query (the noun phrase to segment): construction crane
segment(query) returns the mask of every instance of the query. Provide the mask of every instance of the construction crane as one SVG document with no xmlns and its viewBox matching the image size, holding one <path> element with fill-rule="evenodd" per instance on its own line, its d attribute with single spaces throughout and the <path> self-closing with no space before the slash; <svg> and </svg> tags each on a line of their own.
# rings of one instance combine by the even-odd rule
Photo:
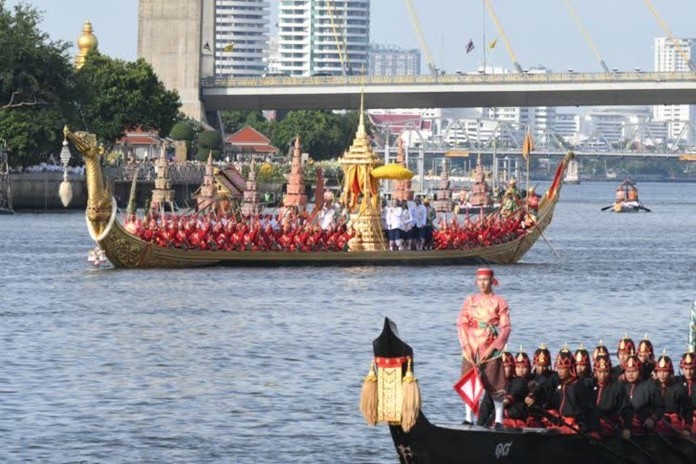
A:
<svg viewBox="0 0 696 464">
<path fill-rule="evenodd" d="M 580 30 L 586 41 L 592 50 L 599 62 L 601 66 L 606 73 L 610 73 L 611 72 L 597 49 L 579 17 L 578 16 L 570 0 L 565 0 L 566 5 L 569 11 L 571 16 Z"/>
<path fill-rule="evenodd" d="M 665 21 L 663 19 L 659 14 L 650 0 L 644 0 L 646 5 L 653 15 L 658 23 L 670 40 L 681 56 L 684 61 L 688 66 L 691 71 L 696 71 L 696 66 L 680 45 L 678 40 L 674 37 Z"/>
<path fill-rule="evenodd" d="M 439 70 L 436 66 L 426 41 L 414 6 L 412 0 L 404 0 L 413 25 L 420 47 L 424 54 L 430 71 L 433 76 L 437 76 L 439 74 Z"/>
<path fill-rule="evenodd" d="M 488 11 L 499 33 L 502 38 L 507 51 L 512 61 L 514 66 L 518 73 L 524 73 L 524 72 L 517 59 L 517 58 L 512 49 L 509 41 L 495 13 L 489 0 L 485 0 L 485 4 Z"/>
<path fill-rule="evenodd" d="M 335 43 L 341 64 L 342 74 L 345 76 L 350 68 L 349 58 L 347 52 L 347 46 L 344 32 L 343 36 L 339 42 L 339 38 L 338 29 L 335 22 L 336 7 L 330 0 L 326 0 L 326 5 L 330 20 Z M 344 29 L 348 26 L 344 25 Z"/>
</svg>

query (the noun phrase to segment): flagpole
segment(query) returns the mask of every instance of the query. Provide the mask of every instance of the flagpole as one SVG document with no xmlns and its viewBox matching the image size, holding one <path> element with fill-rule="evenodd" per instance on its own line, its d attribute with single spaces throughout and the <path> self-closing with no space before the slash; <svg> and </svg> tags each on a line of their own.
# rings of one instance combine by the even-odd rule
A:
<svg viewBox="0 0 696 464">
<path fill-rule="evenodd" d="M 526 163 L 526 202 L 528 208 L 529 191 L 530 173 L 530 170 L 531 146 L 530 149 L 530 153 L 525 157 Z M 531 144 L 531 132 L 529 126 L 528 127 L 528 135 L 530 142 L 530 146 Z"/>
<path fill-rule="evenodd" d="M 482 15 L 483 37 L 482 43 L 483 51 L 483 74 L 486 74 L 486 35 L 485 22 L 486 14 L 485 1 L 487 0 L 482 0 Z"/>
</svg>

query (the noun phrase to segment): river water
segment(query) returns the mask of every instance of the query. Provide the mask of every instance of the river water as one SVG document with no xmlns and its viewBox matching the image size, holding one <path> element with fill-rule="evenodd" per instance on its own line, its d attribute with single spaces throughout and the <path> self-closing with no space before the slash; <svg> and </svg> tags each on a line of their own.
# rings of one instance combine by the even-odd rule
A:
<svg viewBox="0 0 696 464">
<path fill-rule="evenodd" d="M 459 378 L 459 350 L 454 323 L 463 297 L 473 290 L 474 267 L 317 269 L 228 269 L 135 271 L 91 268 L 85 260 L 91 244 L 82 213 L 0 216 L 0 462 L 82 463 L 369 463 L 398 462 L 386 426 L 366 427 L 358 411 L 359 392 L 371 358 L 371 342 L 378 334 L 386 315 L 397 321 L 402 337 L 414 348 L 416 374 L 420 381 L 425 412 L 436 424 L 460 421 L 464 406 L 451 387 Z M 690 305 L 696 297 L 696 184 L 641 183 L 641 199 L 653 213 L 623 214 L 599 211 L 613 199 L 615 184 L 586 183 L 564 187 L 552 226 L 544 234 L 559 257 L 541 239 L 519 265 L 494 267 L 501 283 L 498 290 L 510 303 L 513 326 L 510 345 L 532 351 L 542 341 L 556 351 L 565 341 L 574 349 L 581 340 L 590 346 L 603 338 L 612 351 L 624 332 L 639 340 L 647 330 L 656 348 L 676 356 L 685 348 Z"/>
</svg>

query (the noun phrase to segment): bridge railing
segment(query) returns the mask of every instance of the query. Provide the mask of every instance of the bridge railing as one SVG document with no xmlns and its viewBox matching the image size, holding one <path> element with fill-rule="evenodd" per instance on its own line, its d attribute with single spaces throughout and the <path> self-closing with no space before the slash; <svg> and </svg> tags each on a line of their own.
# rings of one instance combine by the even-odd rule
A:
<svg viewBox="0 0 696 464">
<path fill-rule="evenodd" d="M 402 76 L 319 76 L 305 77 L 283 76 L 231 78 L 227 77 L 209 77 L 203 78 L 201 84 L 203 88 L 218 87 L 284 87 L 291 86 L 295 87 L 318 86 L 354 86 L 363 85 L 367 87 L 381 85 L 448 84 L 452 85 L 473 84 L 492 84 L 549 83 L 565 83 L 569 82 L 580 83 L 616 82 L 620 83 L 637 82 L 669 82 L 696 81 L 696 72 L 613 72 L 611 73 L 552 73 L 540 74 L 532 73 L 486 74 L 449 74 L 436 76 L 428 75 Z"/>
<path fill-rule="evenodd" d="M 104 168 L 105 176 L 113 181 L 132 181 L 136 168 L 138 171 L 138 177 L 139 181 L 154 181 L 156 177 L 156 170 L 153 163 L 134 165 L 130 164 L 118 166 L 109 166 Z M 172 182 L 177 183 L 198 183 L 202 182 L 205 171 L 205 164 L 201 163 L 197 164 L 175 164 L 169 166 L 169 177 Z"/>
</svg>

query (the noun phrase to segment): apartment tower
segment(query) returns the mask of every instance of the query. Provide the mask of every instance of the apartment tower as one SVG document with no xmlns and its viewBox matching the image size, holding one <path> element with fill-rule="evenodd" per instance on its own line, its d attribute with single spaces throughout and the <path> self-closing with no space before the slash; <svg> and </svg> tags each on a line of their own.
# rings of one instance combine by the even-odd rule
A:
<svg viewBox="0 0 696 464">
<path fill-rule="evenodd" d="M 696 121 L 696 105 L 659 105 L 654 107 L 653 113 L 655 121 L 662 121 L 667 123 L 668 138 L 675 143 L 684 142 L 690 145 L 696 144 L 696 134 L 694 128 Z M 688 60 L 693 60 L 696 44 L 696 39 L 677 39 L 673 41 L 668 37 L 655 38 L 655 72 L 689 72 Z"/>
<path fill-rule="evenodd" d="M 268 50 L 270 23 L 270 2 L 266 0 L 215 0 L 215 44 L 214 51 L 216 76 L 229 77 L 239 77 L 260 76 L 266 73 L 267 69 Z"/>
<path fill-rule="evenodd" d="M 370 19 L 370 0 L 279 0 L 278 32 L 279 36 L 279 72 L 295 76 L 359 74 L 367 74 L 369 64 L 368 59 Z"/>
</svg>

